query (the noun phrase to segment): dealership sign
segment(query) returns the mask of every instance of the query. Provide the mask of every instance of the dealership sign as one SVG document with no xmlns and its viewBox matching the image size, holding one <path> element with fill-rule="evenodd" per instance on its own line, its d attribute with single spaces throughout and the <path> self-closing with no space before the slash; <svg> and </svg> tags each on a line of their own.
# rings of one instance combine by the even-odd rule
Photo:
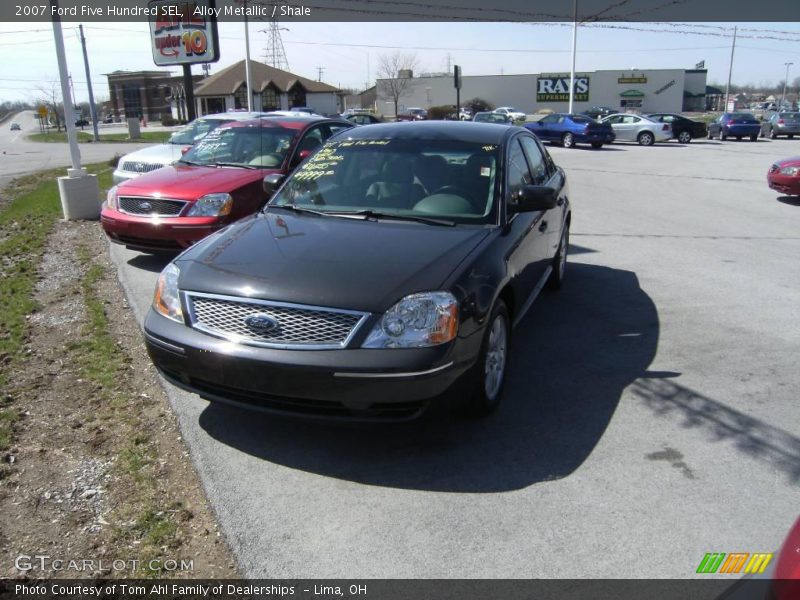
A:
<svg viewBox="0 0 800 600">
<path fill-rule="evenodd" d="M 536 98 L 537 102 L 552 102 L 569 101 L 570 94 L 569 92 L 570 74 L 549 74 L 547 75 L 540 75 L 537 79 L 537 91 Z M 579 76 L 575 75 L 574 101 L 589 101 L 589 77 L 583 75 Z"/>
<path fill-rule="evenodd" d="M 155 64 L 159 66 L 166 66 L 216 62 L 219 58 L 219 49 L 216 20 L 214 16 L 215 0 L 151 0 L 147 6 L 154 10 L 150 17 L 150 24 L 152 51 Z"/>
</svg>

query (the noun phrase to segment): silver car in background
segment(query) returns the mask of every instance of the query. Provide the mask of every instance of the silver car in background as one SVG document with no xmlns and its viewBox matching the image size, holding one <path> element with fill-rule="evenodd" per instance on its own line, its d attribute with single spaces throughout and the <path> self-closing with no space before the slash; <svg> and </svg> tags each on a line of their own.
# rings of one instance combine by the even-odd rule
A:
<svg viewBox="0 0 800 600">
<path fill-rule="evenodd" d="M 790 140 L 796 135 L 800 135 L 800 112 L 781 112 L 779 113 L 773 113 L 767 120 L 762 123 L 761 133 L 761 137 L 768 137 L 771 139 L 775 139 L 780 136 L 787 136 Z"/>
<path fill-rule="evenodd" d="M 601 122 L 610 124 L 616 136 L 615 141 L 625 141 L 636 142 L 644 146 L 650 146 L 657 142 L 665 142 L 672 138 L 672 128 L 670 124 L 658 122 L 640 115 L 618 113 L 603 118 Z"/>
<path fill-rule="evenodd" d="M 196 119 L 172 134 L 167 143 L 150 146 L 125 155 L 121 157 L 112 176 L 115 185 L 171 164 L 181 157 L 185 148 L 191 146 L 210 132 L 220 126 L 233 121 L 254 119 L 267 114 L 262 112 L 228 112 L 207 115 Z"/>
</svg>

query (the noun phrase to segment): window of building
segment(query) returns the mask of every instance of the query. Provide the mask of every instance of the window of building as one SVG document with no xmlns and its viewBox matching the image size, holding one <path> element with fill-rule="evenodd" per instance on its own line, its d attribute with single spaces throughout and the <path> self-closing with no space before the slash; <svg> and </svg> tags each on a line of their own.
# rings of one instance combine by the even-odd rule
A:
<svg viewBox="0 0 800 600">
<path fill-rule="evenodd" d="M 236 109 L 245 109 L 248 107 L 247 94 L 247 88 L 246 84 L 242 84 L 236 91 L 234 95 L 234 105 Z"/>
<path fill-rule="evenodd" d="M 267 111 L 280 110 L 280 99 L 278 91 L 274 86 L 270 84 L 262 91 L 262 110 Z"/>
<path fill-rule="evenodd" d="M 289 93 L 289 107 L 301 107 L 306 106 L 306 92 L 304 88 L 299 85 L 295 85 Z"/>
</svg>

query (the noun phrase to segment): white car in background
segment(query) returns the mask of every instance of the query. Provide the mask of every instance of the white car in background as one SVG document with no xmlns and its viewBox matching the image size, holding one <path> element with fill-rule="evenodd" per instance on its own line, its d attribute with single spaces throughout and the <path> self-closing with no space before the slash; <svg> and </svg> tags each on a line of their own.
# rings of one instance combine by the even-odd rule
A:
<svg viewBox="0 0 800 600">
<path fill-rule="evenodd" d="M 514 121 L 525 120 L 526 114 L 520 111 L 513 107 L 507 106 L 496 108 L 493 112 L 497 113 L 502 114 L 509 117 Z"/>
<path fill-rule="evenodd" d="M 619 113 L 604 117 L 600 122 L 610 124 L 615 134 L 615 142 L 623 141 L 636 142 L 643 146 L 650 146 L 657 142 L 665 142 L 672 138 L 673 132 L 670 124 L 658 122 L 646 117 L 633 114 Z"/>
<path fill-rule="evenodd" d="M 179 130 L 174 132 L 167 143 L 150 146 L 125 155 L 120 158 L 116 169 L 113 173 L 113 182 L 118 184 L 171 164 L 182 157 L 184 149 L 194 144 L 211 131 L 224 124 L 234 121 L 247 120 L 264 116 L 268 113 L 261 112 L 232 112 L 211 114 L 198 118 Z"/>
</svg>

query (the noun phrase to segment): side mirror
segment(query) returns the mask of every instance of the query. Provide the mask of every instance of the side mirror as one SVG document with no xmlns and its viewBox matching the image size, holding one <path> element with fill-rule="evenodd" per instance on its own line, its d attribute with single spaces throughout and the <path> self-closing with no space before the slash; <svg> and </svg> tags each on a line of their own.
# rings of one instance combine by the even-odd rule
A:
<svg viewBox="0 0 800 600">
<path fill-rule="evenodd" d="M 547 210 L 554 208 L 557 203 L 557 194 L 555 189 L 546 186 L 532 185 L 525 185 L 515 197 L 513 202 L 509 203 L 507 207 L 509 213 L 517 213 Z"/>
<path fill-rule="evenodd" d="M 181 148 L 181 155 L 185 155 L 190 149 L 191 151 L 192 146 L 185 146 Z"/>
<path fill-rule="evenodd" d="M 277 173 L 266 175 L 263 180 L 263 188 L 264 192 L 270 196 L 274 193 L 281 184 L 285 178 L 285 175 Z"/>
</svg>

